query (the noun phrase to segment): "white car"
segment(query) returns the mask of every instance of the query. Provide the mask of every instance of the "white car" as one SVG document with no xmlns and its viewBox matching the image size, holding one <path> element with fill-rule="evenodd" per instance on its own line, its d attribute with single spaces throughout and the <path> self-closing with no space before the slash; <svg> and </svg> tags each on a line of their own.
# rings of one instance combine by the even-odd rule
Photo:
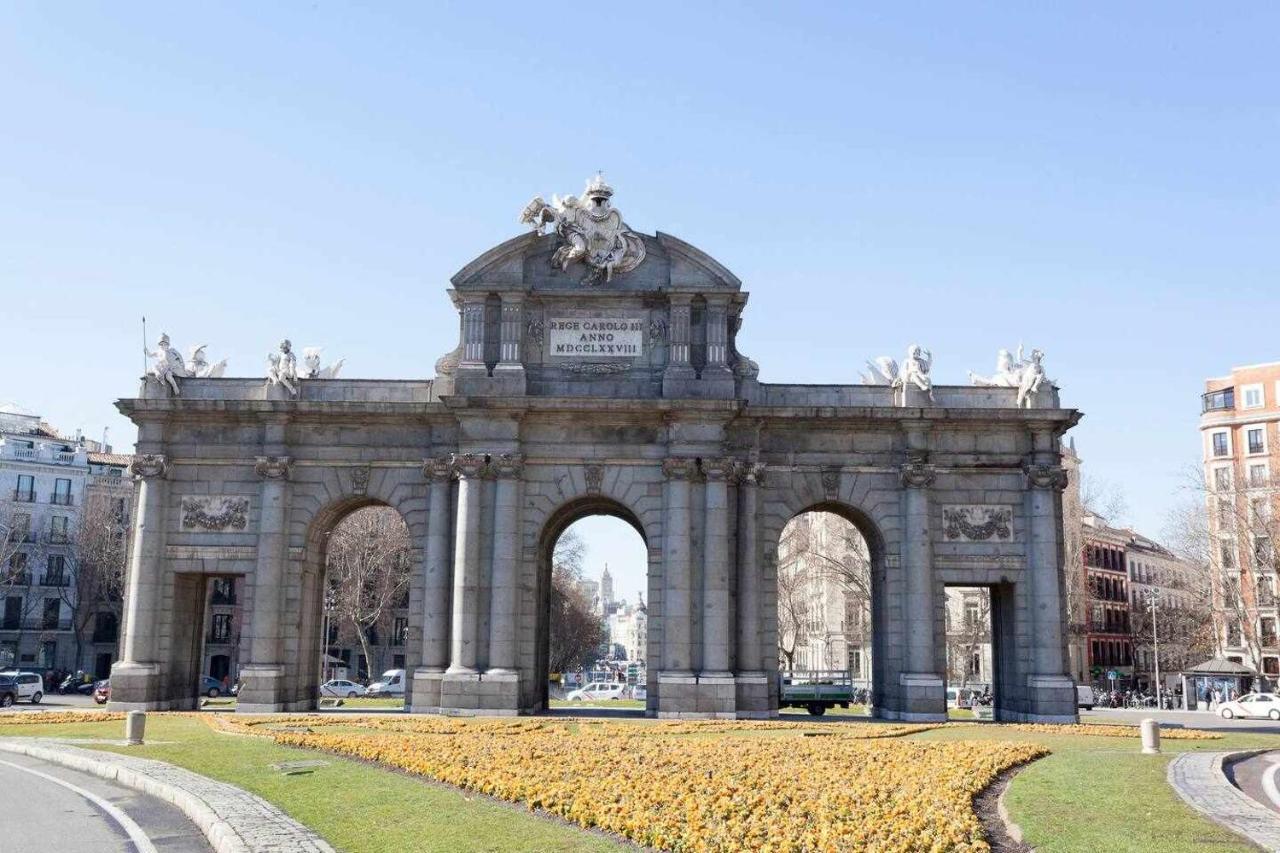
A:
<svg viewBox="0 0 1280 853">
<path fill-rule="evenodd" d="M 353 698 L 364 695 L 366 691 L 365 687 L 357 683 L 343 679 L 333 679 L 321 685 L 320 692 L 322 696 Z"/>
<path fill-rule="evenodd" d="M 586 701 L 621 700 L 625 698 L 626 684 L 619 682 L 592 682 L 582 688 L 569 693 L 567 699 L 571 701 Z"/>
<path fill-rule="evenodd" d="M 42 676 L 35 673 L 10 670 L 0 674 L 14 679 L 17 690 L 16 701 L 29 701 L 33 704 L 39 704 L 44 695 Z"/>
<path fill-rule="evenodd" d="M 384 672 L 379 680 L 372 683 L 368 686 L 366 694 L 371 696 L 392 697 L 403 697 L 405 692 L 404 684 L 405 680 L 405 669 L 394 669 Z"/>
<path fill-rule="evenodd" d="M 1252 693 L 1246 694 L 1235 700 L 1223 703 L 1219 707 L 1219 714 L 1225 719 L 1256 717 L 1280 721 L 1280 696 L 1270 693 Z"/>
</svg>

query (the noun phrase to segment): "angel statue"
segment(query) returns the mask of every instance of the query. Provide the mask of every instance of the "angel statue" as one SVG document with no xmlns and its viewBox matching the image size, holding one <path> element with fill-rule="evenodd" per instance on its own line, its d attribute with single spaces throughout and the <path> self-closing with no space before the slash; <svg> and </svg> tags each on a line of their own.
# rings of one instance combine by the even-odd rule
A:
<svg viewBox="0 0 1280 853">
<path fill-rule="evenodd" d="M 863 384 L 901 388 L 912 386 L 929 393 L 932 400 L 932 383 L 930 374 L 932 362 L 931 351 L 914 344 L 909 347 L 906 358 L 901 368 L 893 357 L 883 356 L 866 362 L 868 370 L 859 374 Z"/>
<path fill-rule="evenodd" d="M 189 377 L 193 375 L 188 369 L 179 351 L 171 345 L 168 333 L 162 333 L 157 345 L 157 351 L 148 350 L 144 345 L 144 353 L 154 361 L 149 369 L 147 375 L 154 378 L 163 386 L 167 385 L 175 396 L 180 395 L 179 385 L 176 379 Z"/>
<path fill-rule="evenodd" d="M 336 379 L 346 359 L 341 359 L 326 367 L 321 367 L 320 355 L 323 348 L 317 347 L 309 347 L 304 349 L 302 378 L 313 379 Z"/>
<path fill-rule="evenodd" d="M 268 364 L 266 380 L 268 386 L 283 385 L 290 394 L 296 396 L 298 392 L 297 381 L 298 377 L 296 357 L 292 351 L 291 342 L 287 339 L 281 342 L 278 352 L 268 354 Z"/>
<path fill-rule="evenodd" d="M 1024 358 L 1023 348 L 1020 344 L 1015 357 L 1007 349 L 1000 349 L 997 356 L 996 373 L 986 378 L 969 371 L 971 385 L 982 387 L 1005 387 L 1018 389 L 1016 405 L 1020 408 L 1029 408 L 1034 397 L 1043 383 L 1047 381 L 1052 385 L 1052 380 L 1047 380 L 1042 364 L 1044 354 L 1042 350 L 1033 349 L 1029 357 Z"/>
<path fill-rule="evenodd" d="M 191 348 L 187 361 L 188 369 L 192 376 L 203 378 L 218 378 L 222 377 L 226 369 L 228 361 L 224 359 L 214 364 L 209 363 L 205 355 L 206 344 Z"/>
</svg>

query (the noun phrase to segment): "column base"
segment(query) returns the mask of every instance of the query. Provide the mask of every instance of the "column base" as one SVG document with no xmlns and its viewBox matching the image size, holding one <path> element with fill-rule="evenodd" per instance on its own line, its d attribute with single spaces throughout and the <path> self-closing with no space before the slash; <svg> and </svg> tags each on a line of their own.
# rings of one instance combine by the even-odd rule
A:
<svg viewBox="0 0 1280 853">
<path fill-rule="evenodd" d="M 947 718 L 945 683 L 941 676 L 933 673 L 902 673 L 899 678 L 900 694 L 899 707 L 892 711 L 886 708 L 880 710 L 885 718 L 913 722 L 945 722 Z"/>
<path fill-rule="evenodd" d="M 237 696 L 236 713 L 254 714 L 259 713 L 272 713 L 292 710 L 284 698 L 284 686 L 285 672 L 282 666 L 274 664 L 246 664 L 240 670 L 241 686 Z M 294 703 L 309 706 L 310 702 Z"/>
<path fill-rule="evenodd" d="M 464 716 L 481 715 L 513 716 L 520 713 L 519 702 L 520 675 L 516 671 L 494 670 L 483 673 L 455 673 L 445 672 L 440 682 L 439 713 Z"/>
<path fill-rule="evenodd" d="M 163 693 L 160 669 L 159 664 L 119 661 L 112 666 L 110 674 L 112 687 L 111 698 L 107 705 L 107 711 L 158 710 L 169 710 L 173 708 L 174 702 Z"/>
<path fill-rule="evenodd" d="M 764 719 L 776 716 L 777 710 L 770 708 L 769 697 L 769 676 L 763 672 L 742 672 L 734 676 L 736 713 L 737 718 Z"/>
<path fill-rule="evenodd" d="M 1026 711 L 1019 714 L 1026 722 L 1078 722 L 1077 698 L 1074 680 L 1067 676 L 1059 674 L 1050 675 L 1032 674 L 1027 677 L 1028 699 Z"/>
<path fill-rule="evenodd" d="M 659 687 L 658 718 L 679 719 L 731 719 L 736 717 L 736 678 L 730 673 L 710 673 L 695 675 L 683 672 L 660 672 L 658 677 Z"/>
<path fill-rule="evenodd" d="M 409 713 L 439 713 L 441 706 L 441 693 L 444 671 L 439 668 L 421 667 L 412 672 L 411 693 L 408 709 Z"/>
</svg>

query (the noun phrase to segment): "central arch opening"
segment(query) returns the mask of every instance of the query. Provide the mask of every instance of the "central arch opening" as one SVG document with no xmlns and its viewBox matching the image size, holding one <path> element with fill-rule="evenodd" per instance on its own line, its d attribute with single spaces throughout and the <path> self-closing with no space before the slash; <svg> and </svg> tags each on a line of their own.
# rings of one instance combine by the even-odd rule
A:
<svg viewBox="0 0 1280 853">
<path fill-rule="evenodd" d="M 647 543 L 640 523 L 627 508 L 606 499 L 593 499 L 566 507 L 548 522 L 541 545 L 539 591 L 538 672 L 542 710 L 578 714 L 642 714 L 656 705 L 649 683 L 658 675 L 650 638 L 650 580 Z"/>
<path fill-rule="evenodd" d="M 816 506 L 795 515 L 783 528 L 777 556 L 777 653 L 780 676 L 779 710 L 781 714 L 807 713 L 816 716 L 831 714 L 873 716 L 878 697 L 880 655 L 874 630 L 878 609 L 877 549 L 864 532 L 863 522 L 849 508 L 833 504 Z"/>
</svg>

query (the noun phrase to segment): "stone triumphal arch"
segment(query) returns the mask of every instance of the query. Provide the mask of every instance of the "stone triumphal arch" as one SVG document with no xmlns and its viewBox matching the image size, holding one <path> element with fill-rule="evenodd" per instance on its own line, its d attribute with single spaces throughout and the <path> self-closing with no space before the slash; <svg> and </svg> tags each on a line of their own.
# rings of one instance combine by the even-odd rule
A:
<svg viewBox="0 0 1280 853">
<path fill-rule="evenodd" d="M 787 520 L 808 509 L 832 509 L 857 524 L 869 544 L 874 581 L 875 711 L 888 719 L 925 720 L 944 716 L 944 586 L 988 586 L 993 596 L 998 718 L 1047 721 L 1075 719 L 1075 695 L 1065 656 L 1059 442 L 1079 413 L 1062 407 L 1039 362 L 1002 356 L 998 376 L 965 387 L 932 385 L 929 352 L 913 347 L 903 365 L 880 358 L 860 385 L 791 385 L 760 382 L 757 365 L 737 348 L 747 295 L 732 272 L 698 249 L 668 234 L 642 235 L 628 230 L 598 176 L 581 197 L 531 202 L 522 216 L 533 229 L 482 254 L 454 276 L 449 294 L 461 318 L 458 347 L 437 362 L 433 379 L 392 381 L 333 378 L 337 369 L 299 368 L 289 346 L 272 355 L 265 381 L 189 365 L 164 341 L 139 396 L 117 404 L 138 425 L 137 509 L 128 574 L 122 659 L 111 672 L 114 708 L 188 708 L 194 705 L 205 581 L 210 575 L 244 577 L 241 711 L 300 710 L 316 704 L 325 536 L 348 511 L 374 503 L 395 508 L 415 544 L 407 661 L 412 711 L 527 714 L 545 708 L 550 548 L 560 530 L 586 513 L 615 514 L 639 530 L 648 551 L 648 711 L 659 716 L 768 716 L 778 709 L 776 583 L 778 541 Z"/>
</svg>

